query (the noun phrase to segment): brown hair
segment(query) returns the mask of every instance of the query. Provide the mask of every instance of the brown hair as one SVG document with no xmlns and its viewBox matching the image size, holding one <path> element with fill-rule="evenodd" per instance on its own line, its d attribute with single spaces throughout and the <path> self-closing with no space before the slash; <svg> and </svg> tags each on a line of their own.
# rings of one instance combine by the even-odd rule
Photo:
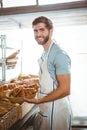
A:
<svg viewBox="0 0 87 130">
<path fill-rule="evenodd" d="M 36 25 L 39 23 L 44 23 L 49 30 L 53 28 L 53 24 L 51 20 L 44 16 L 39 16 L 41 17 L 37 17 L 32 23 L 32 28 L 35 24 Z"/>
</svg>

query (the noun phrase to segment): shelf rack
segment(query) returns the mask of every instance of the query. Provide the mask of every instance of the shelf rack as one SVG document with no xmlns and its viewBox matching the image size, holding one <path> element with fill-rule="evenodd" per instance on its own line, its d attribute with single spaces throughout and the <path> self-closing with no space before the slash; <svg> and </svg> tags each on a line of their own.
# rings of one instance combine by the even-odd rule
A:
<svg viewBox="0 0 87 130">
<path fill-rule="evenodd" d="M 0 62 L 2 64 L 1 67 L 2 75 L 2 79 L 0 79 L 0 81 L 5 81 L 6 79 L 6 35 L 0 35 L 0 47 L 1 51 L 0 49 L 1 53 Z"/>
</svg>

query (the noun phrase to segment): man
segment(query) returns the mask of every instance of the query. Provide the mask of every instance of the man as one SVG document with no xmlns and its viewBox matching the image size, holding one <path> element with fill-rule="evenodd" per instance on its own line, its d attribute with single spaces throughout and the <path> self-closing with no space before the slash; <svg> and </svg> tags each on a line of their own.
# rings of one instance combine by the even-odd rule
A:
<svg viewBox="0 0 87 130">
<path fill-rule="evenodd" d="M 34 31 L 34 35 L 36 40 L 38 44 L 43 46 L 44 50 L 44 51 L 39 61 L 40 70 L 39 75 L 40 89 L 38 93 L 38 97 L 33 99 L 29 99 L 25 98 L 24 100 L 27 102 L 31 103 L 38 104 L 40 110 L 37 115 L 36 114 L 35 121 L 34 130 L 70 130 L 71 124 L 71 111 L 69 102 L 70 88 L 70 59 L 69 57 L 64 50 L 63 50 L 52 40 L 53 28 L 53 24 L 51 20 L 46 17 L 42 16 L 37 18 L 33 21 L 32 26 Z"/>
</svg>

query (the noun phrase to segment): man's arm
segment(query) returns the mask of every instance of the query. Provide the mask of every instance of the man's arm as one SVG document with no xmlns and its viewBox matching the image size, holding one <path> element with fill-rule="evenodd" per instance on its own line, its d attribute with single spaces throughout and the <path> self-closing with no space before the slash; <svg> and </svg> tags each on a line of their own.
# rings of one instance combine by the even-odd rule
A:
<svg viewBox="0 0 87 130">
<path fill-rule="evenodd" d="M 59 83 L 59 86 L 53 91 L 46 96 L 42 98 L 38 99 L 26 99 L 26 98 L 23 100 L 30 103 L 39 104 L 43 103 L 48 102 L 62 98 L 69 95 L 70 93 L 70 74 L 65 74 L 63 75 L 59 75 L 58 74 L 57 79 Z"/>
</svg>

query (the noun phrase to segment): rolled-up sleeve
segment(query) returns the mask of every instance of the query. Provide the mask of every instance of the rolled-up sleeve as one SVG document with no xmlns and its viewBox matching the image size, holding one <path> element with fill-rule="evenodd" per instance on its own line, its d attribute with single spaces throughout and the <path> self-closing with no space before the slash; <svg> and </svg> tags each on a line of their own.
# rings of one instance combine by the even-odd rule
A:
<svg viewBox="0 0 87 130">
<path fill-rule="evenodd" d="M 54 63 L 55 65 L 55 70 L 56 68 L 55 72 L 56 70 L 56 74 L 66 74 L 70 73 L 71 63 L 70 57 L 66 54 L 65 53 L 61 53 L 57 55 L 56 54 Z"/>
</svg>

